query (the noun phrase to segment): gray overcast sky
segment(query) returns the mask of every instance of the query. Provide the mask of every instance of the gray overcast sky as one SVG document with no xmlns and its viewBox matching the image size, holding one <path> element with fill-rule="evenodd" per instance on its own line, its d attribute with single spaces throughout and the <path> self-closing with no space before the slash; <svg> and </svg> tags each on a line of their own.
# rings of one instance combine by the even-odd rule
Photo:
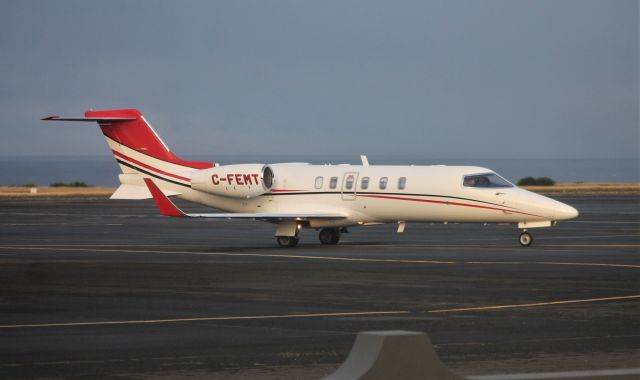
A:
<svg viewBox="0 0 640 380">
<path fill-rule="evenodd" d="M 638 1 L 386 1 L 172 1 L 0 1 L 0 155 L 108 154 L 97 126 L 76 124 L 61 128 L 37 120 L 50 114 L 81 115 L 86 109 L 139 108 L 171 148 L 178 154 L 254 154 L 312 153 L 316 155 L 347 154 L 406 154 L 448 158 L 629 158 L 638 157 Z"/>
</svg>

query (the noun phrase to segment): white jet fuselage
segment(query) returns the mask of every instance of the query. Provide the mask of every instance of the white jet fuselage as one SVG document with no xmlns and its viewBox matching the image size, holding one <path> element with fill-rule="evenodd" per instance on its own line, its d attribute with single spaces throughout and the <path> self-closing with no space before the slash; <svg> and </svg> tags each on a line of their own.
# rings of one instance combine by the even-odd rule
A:
<svg viewBox="0 0 640 380">
<path fill-rule="evenodd" d="M 402 221 L 407 222 L 524 222 L 555 221 L 575 217 L 577 212 L 570 206 L 546 197 L 515 187 L 470 187 L 463 184 L 464 176 L 494 173 L 487 168 L 467 166 L 385 166 L 339 165 L 315 165 L 294 163 L 265 165 L 274 173 L 270 189 L 263 185 L 264 179 L 255 169 L 264 165 L 255 164 L 222 166 L 181 174 L 187 178 L 222 183 L 228 192 L 224 196 L 166 182 L 162 188 L 175 192 L 179 198 L 234 213 L 311 213 L 318 212 L 342 214 L 346 218 L 338 220 L 309 220 L 309 227 L 338 227 Z M 250 187 L 262 189 L 262 193 L 245 196 Z M 215 175 L 221 172 L 226 175 Z"/>
</svg>

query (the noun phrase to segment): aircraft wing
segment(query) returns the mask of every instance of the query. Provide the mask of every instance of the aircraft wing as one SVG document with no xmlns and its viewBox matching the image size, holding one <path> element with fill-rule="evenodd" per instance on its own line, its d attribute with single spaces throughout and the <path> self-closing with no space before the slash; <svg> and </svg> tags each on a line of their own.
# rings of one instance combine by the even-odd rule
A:
<svg viewBox="0 0 640 380">
<path fill-rule="evenodd" d="M 295 220 L 322 219 L 345 219 L 346 215 L 335 213 L 312 213 L 308 212 L 294 213 L 197 213 L 191 214 L 185 213 L 176 206 L 157 186 L 150 178 L 145 178 L 144 181 L 148 188 L 152 196 L 162 215 L 176 217 L 212 218 L 223 219 L 250 219 L 270 221 Z"/>
<path fill-rule="evenodd" d="M 341 214 L 321 213 L 195 213 L 193 214 L 184 214 L 183 216 L 198 218 L 236 219 L 272 220 L 296 220 L 301 221 L 311 219 L 343 219 L 347 216 Z"/>
</svg>

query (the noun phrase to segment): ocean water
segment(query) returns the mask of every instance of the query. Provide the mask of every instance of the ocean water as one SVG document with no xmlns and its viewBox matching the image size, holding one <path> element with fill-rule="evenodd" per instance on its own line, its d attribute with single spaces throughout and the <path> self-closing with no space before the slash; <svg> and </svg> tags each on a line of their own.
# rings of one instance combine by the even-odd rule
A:
<svg viewBox="0 0 640 380">
<path fill-rule="evenodd" d="M 547 176 L 559 182 L 639 182 L 640 173 L 637 159 L 432 159 L 416 156 L 369 156 L 370 164 L 410 165 L 470 165 L 490 168 L 513 182 L 517 182 L 520 178 L 528 176 Z M 0 156 L 0 185 L 17 185 L 29 183 L 44 186 L 54 182 L 68 182 L 79 181 L 98 186 L 117 186 L 119 168 L 112 156 L 69 156 L 62 157 L 30 156 L 26 157 L 10 156 Z M 360 164 L 359 156 L 296 156 L 279 155 L 245 156 L 218 155 L 209 157 L 195 156 L 188 156 L 184 158 L 208 161 L 213 160 L 221 164 L 242 163 L 310 162 L 316 164 L 330 163 L 335 164 L 343 163 Z"/>
</svg>

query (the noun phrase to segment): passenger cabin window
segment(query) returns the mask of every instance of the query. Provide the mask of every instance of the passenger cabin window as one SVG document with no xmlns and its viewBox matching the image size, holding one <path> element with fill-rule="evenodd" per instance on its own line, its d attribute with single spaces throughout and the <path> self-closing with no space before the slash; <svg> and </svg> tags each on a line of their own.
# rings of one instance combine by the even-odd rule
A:
<svg viewBox="0 0 640 380">
<path fill-rule="evenodd" d="M 361 180 L 361 189 L 365 190 L 368 189 L 369 183 L 369 177 L 363 177 Z"/>
<path fill-rule="evenodd" d="M 345 189 L 349 190 L 353 189 L 354 183 L 355 178 L 353 174 L 348 174 L 345 180 Z"/>
<path fill-rule="evenodd" d="M 387 188 L 388 178 L 389 177 L 382 177 L 381 179 L 380 177 L 379 187 L 381 190 L 385 190 Z"/>
<path fill-rule="evenodd" d="M 331 177 L 329 187 L 332 189 L 336 189 L 337 185 L 338 179 L 337 177 Z"/>
<path fill-rule="evenodd" d="M 323 184 L 323 177 L 321 176 L 317 176 L 315 180 L 315 189 L 321 189 Z"/>
<path fill-rule="evenodd" d="M 400 190 L 404 190 L 406 186 L 406 177 L 400 177 L 398 181 L 398 189 Z"/>
<path fill-rule="evenodd" d="M 494 173 L 484 173 L 486 174 L 469 175 L 464 177 L 463 185 L 466 187 L 487 188 L 509 188 L 514 186 L 503 178 L 498 175 Z"/>
</svg>

